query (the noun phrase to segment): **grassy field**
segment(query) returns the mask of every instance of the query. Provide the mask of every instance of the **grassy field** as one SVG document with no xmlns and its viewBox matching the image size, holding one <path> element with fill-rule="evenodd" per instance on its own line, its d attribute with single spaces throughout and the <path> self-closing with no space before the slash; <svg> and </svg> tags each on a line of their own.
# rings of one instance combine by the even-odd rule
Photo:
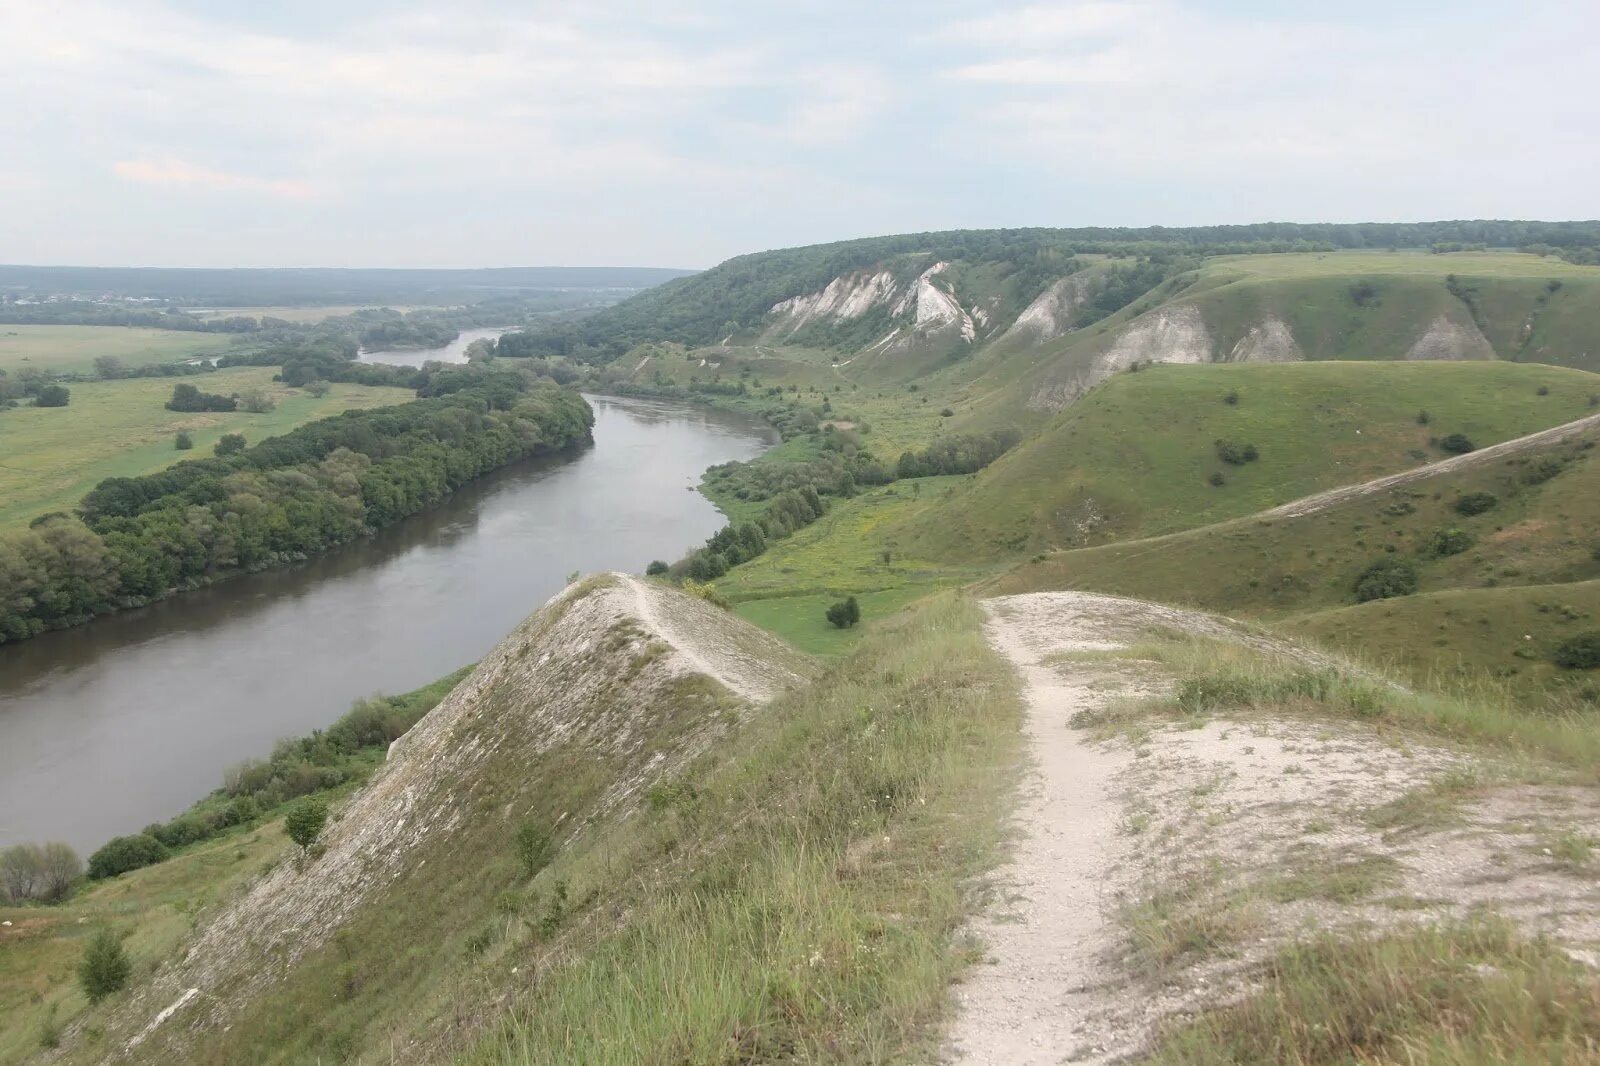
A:
<svg viewBox="0 0 1600 1066">
<path fill-rule="evenodd" d="M 278 400 L 277 408 L 268 414 L 171 412 L 163 406 L 172 393 L 173 379 L 146 378 L 72 384 L 70 405 L 64 408 L 17 407 L 0 413 L 0 529 L 22 525 L 41 513 L 70 510 L 103 478 L 146 474 L 186 458 L 205 456 L 224 433 L 240 432 L 252 443 L 287 431 L 308 421 L 343 411 L 405 402 L 414 396 L 409 390 L 339 384 L 321 398 L 273 383 L 273 368 L 234 368 L 193 379 L 203 390 L 227 394 L 249 388 L 261 388 Z M 179 429 L 189 431 L 196 447 L 188 452 L 175 451 L 174 438 Z"/>
<path fill-rule="evenodd" d="M 1559 368 L 1491 363 L 1306 363 L 1161 366 L 1113 378 L 955 493 L 949 501 L 892 530 L 910 552 L 922 558 L 975 561 L 1094 542 L 1159 534 L 1242 516 L 1325 488 L 1355 483 L 1445 456 L 1431 440 L 1459 431 L 1481 446 L 1592 414 L 1591 398 L 1600 393 L 1600 376 Z M 1219 459 L 1216 440 L 1256 445 L 1260 459 L 1235 466 Z M 1417 422 L 1422 410 L 1429 412 L 1428 425 Z"/>
<path fill-rule="evenodd" d="M 1242 274 L 1265 278 L 1296 278 L 1350 275 L 1416 275 L 1440 277 L 1450 274 L 1469 276 L 1588 278 L 1600 280 L 1600 267 L 1575 265 L 1557 258 L 1507 251 L 1461 252 L 1437 254 L 1414 250 L 1382 251 L 1351 251 L 1302 254 L 1259 254 L 1214 257 L 1206 261 L 1203 274 Z"/>
<path fill-rule="evenodd" d="M 271 317 L 297 323 L 315 323 L 330 317 L 343 316 L 361 310 L 369 309 L 371 305 L 340 305 L 336 306 L 301 307 L 297 306 L 260 306 L 225 308 L 186 308 L 189 314 L 202 319 L 248 316 L 258 318 Z M 384 305 L 392 310 L 401 311 L 413 310 L 411 306 Z"/>
<path fill-rule="evenodd" d="M 0 325 L 0 370 L 10 371 L 30 367 L 52 372 L 92 372 L 95 357 L 114 356 L 130 367 L 178 361 L 193 356 L 223 352 L 230 347 L 231 336 L 225 335 L 152 329 L 103 326 L 40 325 Z"/>
</svg>

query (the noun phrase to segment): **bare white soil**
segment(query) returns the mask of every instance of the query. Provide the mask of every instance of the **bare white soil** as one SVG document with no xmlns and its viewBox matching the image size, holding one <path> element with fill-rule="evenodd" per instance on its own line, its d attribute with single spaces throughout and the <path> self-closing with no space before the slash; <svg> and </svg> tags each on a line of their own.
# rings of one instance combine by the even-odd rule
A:
<svg viewBox="0 0 1600 1066">
<path fill-rule="evenodd" d="M 1103 654 L 1177 633 L 1242 643 L 1316 667 L 1333 662 L 1209 615 L 1113 597 L 1071 592 L 1020 595 L 987 601 L 990 640 L 1015 665 L 1027 688 L 1033 769 L 1019 799 L 1015 852 L 992 884 L 994 903 L 972 929 L 988 956 L 957 989 L 958 1011 L 946 1046 L 949 1061 L 974 1064 L 1111 1062 L 1140 1050 L 1164 1021 L 1248 990 L 1255 966 L 1289 942 L 1317 931 L 1367 931 L 1492 911 L 1554 938 L 1581 962 L 1600 963 L 1600 878 L 1593 864 L 1563 861 L 1560 840 L 1600 828 L 1600 797 L 1594 789 L 1529 785 L 1482 757 L 1384 733 L 1364 724 L 1293 717 L 1193 722 L 1137 717 L 1135 726 L 1097 732 L 1072 725 L 1124 701 L 1160 695 L 1173 683 L 1161 663 Z M 1399 828 L 1373 815 L 1429 793 L 1440 780 L 1480 782 L 1435 819 Z M 1193 930 L 1204 934 L 1200 950 L 1151 951 L 1149 938 L 1181 940 Z M 1372 874 L 1372 884 L 1347 896 L 1330 890 L 1344 871 Z M 1152 900 L 1166 908 L 1152 920 Z"/>
</svg>

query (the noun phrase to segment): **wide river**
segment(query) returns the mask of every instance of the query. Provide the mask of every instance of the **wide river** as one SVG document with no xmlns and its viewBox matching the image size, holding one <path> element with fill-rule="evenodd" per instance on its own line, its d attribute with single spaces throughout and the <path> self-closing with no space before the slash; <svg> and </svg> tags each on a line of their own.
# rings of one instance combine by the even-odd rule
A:
<svg viewBox="0 0 1600 1066">
<path fill-rule="evenodd" d="M 724 519 L 694 488 L 707 465 L 756 456 L 776 441 L 770 428 L 752 420 L 683 403 L 590 397 L 597 416 L 594 447 L 568 458 L 532 461 L 504 469 L 462 490 L 442 506 L 301 566 L 240 577 L 151 606 L 0 649 L 0 848 L 25 840 L 64 840 L 86 854 L 110 837 L 174 815 L 219 785 L 227 766 L 268 753 L 275 740 L 328 725 L 361 696 L 410 691 L 480 657 L 578 571 L 641 570 L 652 558 L 673 559 L 714 532 Z"/>
</svg>

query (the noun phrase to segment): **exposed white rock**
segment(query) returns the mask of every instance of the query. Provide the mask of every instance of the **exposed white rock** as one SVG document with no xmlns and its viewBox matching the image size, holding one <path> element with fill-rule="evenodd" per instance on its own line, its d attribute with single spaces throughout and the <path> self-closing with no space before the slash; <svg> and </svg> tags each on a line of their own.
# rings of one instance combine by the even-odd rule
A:
<svg viewBox="0 0 1600 1066">
<path fill-rule="evenodd" d="M 1229 353 L 1227 361 L 1240 362 L 1286 362 L 1301 361 L 1304 357 L 1286 323 L 1274 316 L 1269 315 L 1260 322 L 1250 328 Z"/>
<path fill-rule="evenodd" d="M 899 288 L 890 271 L 881 270 L 875 273 L 858 272 L 836 278 L 820 291 L 790 298 L 773 305 L 770 312 L 782 319 L 781 326 L 791 333 L 814 321 L 823 320 L 842 322 L 859 318 L 872 308 L 891 299 Z"/>
<path fill-rule="evenodd" d="M 1024 339 L 1036 343 L 1046 341 L 1069 332 L 1073 313 L 1087 300 L 1088 288 L 1082 276 L 1072 275 L 1058 280 L 1037 297 L 1018 317 L 1002 337 Z"/>
<path fill-rule="evenodd" d="M 1055 411 L 1068 406 L 1106 378 L 1137 363 L 1205 363 L 1213 358 L 1213 343 L 1198 309 L 1192 305 L 1159 307 L 1135 319 L 1120 332 L 1106 349 L 1097 353 L 1069 358 L 1055 368 L 1041 383 L 1028 400 L 1029 408 Z"/>
<path fill-rule="evenodd" d="M 1492 359 L 1496 357 L 1491 344 L 1475 326 L 1456 322 L 1441 313 L 1431 324 L 1428 329 L 1406 354 L 1407 360 L 1469 360 Z"/>
</svg>

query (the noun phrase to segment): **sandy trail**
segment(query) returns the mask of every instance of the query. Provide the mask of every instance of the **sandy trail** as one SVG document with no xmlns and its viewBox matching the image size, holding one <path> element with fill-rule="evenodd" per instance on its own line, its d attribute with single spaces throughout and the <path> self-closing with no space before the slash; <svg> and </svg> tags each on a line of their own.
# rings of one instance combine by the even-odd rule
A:
<svg viewBox="0 0 1600 1066">
<path fill-rule="evenodd" d="M 1000 900 L 995 910 L 973 928 L 988 946 L 992 965 L 980 966 L 958 992 L 960 1013 L 950 1036 L 954 1061 L 975 1064 L 1021 1064 L 1106 1061 L 1120 1043 L 1103 1018 L 1108 990 L 1098 978 L 1116 933 L 1108 916 L 1118 805 L 1112 783 L 1127 757 L 1092 743 L 1068 727 L 1073 714 L 1101 705 L 1109 694 L 1098 682 L 1105 671 L 1092 666 L 1064 674 L 1043 661 L 1051 653 L 1113 649 L 1102 621 L 1110 601 L 1102 597 L 1073 597 L 1082 610 L 1041 613 L 1030 595 L 987 601 L 989 641 L 1016 666 L 1025 684 L 1028 709 L 1026 729 L 1034 764 L 1015 817 L 1023 828 L 1012 860 L 999 873 Z M 1050 596 L 1051 606 L 1067 602 Z"/>
</svg>

